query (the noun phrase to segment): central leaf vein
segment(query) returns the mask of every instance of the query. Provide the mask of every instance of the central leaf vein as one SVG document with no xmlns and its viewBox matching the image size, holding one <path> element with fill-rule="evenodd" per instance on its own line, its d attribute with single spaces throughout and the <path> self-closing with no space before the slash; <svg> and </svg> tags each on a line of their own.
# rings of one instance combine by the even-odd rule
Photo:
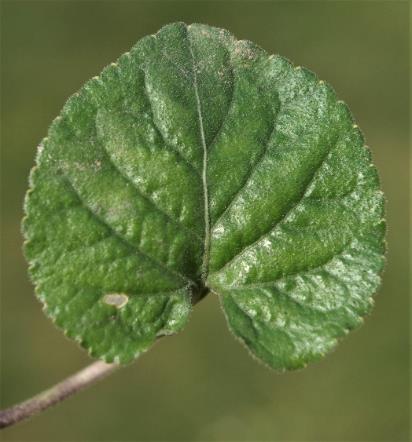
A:
<svg viewBox="0 0 412 442">
<path fill-rule="evenodd" d="M 202 176 L 202 182 L 204 202 L 204 221 L 205 225 L 204 242 L 204 249 L 202 267 L 202 277 L 205 282 L 208 274 L 208 270 L 210 249 L 210 226 L 209 203 L 207 179 L 207 168 L 208 156 L 204 130 L 201 104 L 199 92 L 195 58 L 189 34 L 186 33 L 189 50 L 192 62 L 193 76 L 193 83 L 196 101 L 196 105 L 199 123 L 200 135 L 203 151 Z"/>
</svg>

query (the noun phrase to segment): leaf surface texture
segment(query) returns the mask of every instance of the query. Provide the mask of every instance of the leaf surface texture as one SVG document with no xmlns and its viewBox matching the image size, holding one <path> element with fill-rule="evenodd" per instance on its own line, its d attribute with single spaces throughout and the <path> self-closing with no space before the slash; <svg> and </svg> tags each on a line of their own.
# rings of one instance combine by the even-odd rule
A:
<svg viewBox="0 0 412 442">
<path fill-rule="evenodd" d="M 38 296 L 44 302 L 46 313 L 95 357 L 127 363 L 151 345 L 159 336 L 176 333 L 186 324 L 193 303 L 208 291 L 218 294 L 230 328 L 261 361 L 276 369 L 298 368 L 328 352 L 347 331 L 357 326 L 372 306 L 372 296 L 380 282 L 384 248 L 383 193 L 362 136 L 345 104 L 337 99 L 333 90 L 308 70 L 294 66 L 281 56 L 271 56 L 249 41 L 238 41 L 225 30 L 199 25 L 175 23 L 142 40 L 69 99 L 40 146 L 25 206 L 27 215 L 24 222 L 25 249 Z"/>
</svg>

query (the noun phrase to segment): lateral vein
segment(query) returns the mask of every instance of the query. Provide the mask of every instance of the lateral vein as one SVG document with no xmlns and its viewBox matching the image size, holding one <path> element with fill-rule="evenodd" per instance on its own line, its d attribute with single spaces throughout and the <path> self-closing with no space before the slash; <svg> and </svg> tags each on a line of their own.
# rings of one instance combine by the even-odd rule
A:
<svg viewBox="0 0 412 442">
<path fill-rule="evenodd" d="M 159 268 L 188 283 L 189 286 L 196 287 L 197 285 L 194 281 L 182 273 L 169 267 L 164 263 L 142 251 L 141 249 L 134 244 L 126 237 L 120 233 L 114 228 L 101 216 L 87 204 L 75 187 L 73 182 L 70 180 L 68 176 L 64 175 L 63 180 L 66 184 L 67 188 L 77 197 L 82 207 L 90 213 L 93 218 L 107 229 L 111 235 L 116 238 L 130 250 L 139 255 Z"/>
</svg>

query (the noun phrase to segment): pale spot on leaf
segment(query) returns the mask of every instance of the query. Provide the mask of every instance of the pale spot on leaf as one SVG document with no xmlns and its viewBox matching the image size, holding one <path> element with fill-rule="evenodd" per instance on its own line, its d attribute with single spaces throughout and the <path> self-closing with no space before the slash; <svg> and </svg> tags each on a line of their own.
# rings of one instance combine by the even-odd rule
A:
<svg viewBox="0 0 412 442">
<path fill-rule="evenodd" d="M 111 293 L 113 294 L 108 294 L 104 295 L 103 300 L 104 303 L 108 305 L 113 306 L 119 309 L 123 307 L 127 304 L 129 299 L 128 295 L 120 293 Z"/>
</svg>

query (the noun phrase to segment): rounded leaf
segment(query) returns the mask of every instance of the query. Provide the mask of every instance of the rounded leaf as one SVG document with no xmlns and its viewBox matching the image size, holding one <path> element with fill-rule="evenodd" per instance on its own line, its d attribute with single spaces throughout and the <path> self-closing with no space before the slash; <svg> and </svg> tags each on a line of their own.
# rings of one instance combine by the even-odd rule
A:
<svg viewBox="0 0 412 442">
<path fill-rule="evenodd" d="M 24 222 L 25 249 L 38 295 L 54 322 L 95 356 L 109 361 L 128 362 L 151 345 L 160 336 L 177 332 L 185 325 L 192 305 L 208 291 L 218 294 L 231 329 L 260 360 L 277 369 L 300 367 L 324 354 L 369 311 L 383 265 L 385 223 L 383 219 L 384 202 L 377 175 L 362 136 L 345 104 L 337 99 L 333 89 L 308 70 L 294 66 L 281 56 L 271 56 L 249 41 L 238 41 L 225 30 L 199 25 L 175 23 L 142 40 L 69 99 L 40 146 L 25 206 L 27 215 Z"/>
</svg>

